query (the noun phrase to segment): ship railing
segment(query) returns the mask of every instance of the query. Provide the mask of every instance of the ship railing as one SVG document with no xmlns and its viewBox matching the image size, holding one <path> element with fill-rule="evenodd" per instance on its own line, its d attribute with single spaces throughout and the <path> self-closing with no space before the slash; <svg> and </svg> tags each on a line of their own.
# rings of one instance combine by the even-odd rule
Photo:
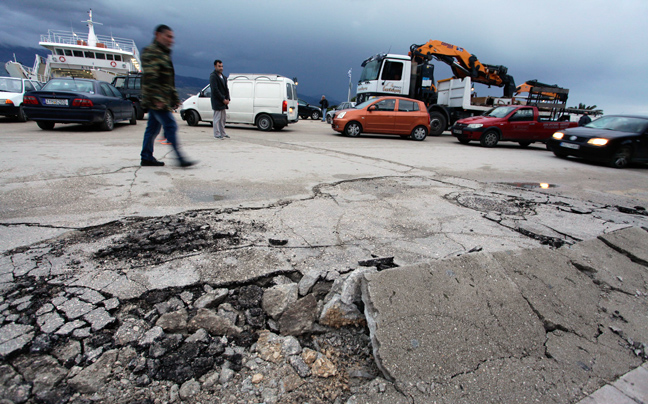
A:
<svg viewBox="0 0 648 404">
<path fill-rule="evenodd" d="M 88 46 L 88 35 L 81 34 L 77 34 L 73 32 L 66 31 L 48 30 L 48 34 L 40 36 L 40 42 L 47 42 L 65 45 Z M 139 60 L 139 53 L 134 41 L 130 39 L 111 37 L 113 36 L 97 35 L 97 47 L 112 50 L 128 52 L 133 54 L 133 56 Z"/>
</svg>

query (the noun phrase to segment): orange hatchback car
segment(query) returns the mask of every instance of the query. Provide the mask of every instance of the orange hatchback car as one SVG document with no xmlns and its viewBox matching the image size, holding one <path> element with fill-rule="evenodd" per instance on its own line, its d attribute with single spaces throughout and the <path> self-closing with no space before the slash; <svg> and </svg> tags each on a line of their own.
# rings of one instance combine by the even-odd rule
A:
<svg viewBox="0 0 648 404">
<path fill-rule="evenodd" d="M 336 113 L 332 122 L 332 127 L 335 131 L 340 132 L 352 137 L 356 137 L 362 133 L 393 134 L 419 141 L 425 140 L 430 129 L 430 118 L 425 105 L 422 101 L 399 97 L 382 97 L 380 98 L 372 99 L 358 105 L 353 109 L 342 110 Z"/>
</svg>

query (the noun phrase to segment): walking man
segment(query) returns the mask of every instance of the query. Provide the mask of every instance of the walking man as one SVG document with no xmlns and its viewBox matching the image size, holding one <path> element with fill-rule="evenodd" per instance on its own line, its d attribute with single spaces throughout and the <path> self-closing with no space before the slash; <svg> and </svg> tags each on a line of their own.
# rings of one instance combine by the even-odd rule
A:
<svg viewBox="0 0 648 404">
<path fill-rule="evenodd" d="M 322 111 L 322 122 L 325 122 L 326 120 L 326 115 L 329 104 L 327 98 L 326 100 L 325 95 L 322 95 L 321 102 L 320 100 L 320 104 Z"/>
<path fill-rule="evenodd" d="M 226 110 L 230 101 L 230 96 L 227 84 L 227 77 L 223 73 L 223 64 L 221 60 L 214 60 L 214 70 L 210 75 L 211 101 L 213 112 L 213 127 L 214 137 L 218 139 L 230 138 L 225 132 Z"/>
<path fill-rule="evenodd" d="M 170 56 L 171 48 L 174 43 L 174 32 L 166 25 L 159 25 L 155 31 L 155 37 L 152 43 L 143 50 L 142 57 L 143 76 L 142 81 L 142 106 L 148 109 L 149 115 L 147 125 L 145 130 L 141 155 L 141 166 L 162 166 L 166 163 L 156 160 L 153 156 L 154 142 L 162 127 L 166 139 L 172 146 L 178 158 L 180 167 L 188 167 L 196 164 L 184 158 L 180 151 L 177 136 L 177 124 L 172 114 L 173 109 L 179 108 L 180 102 L 175 86 L 175 74 L 173 64 Z"/>
</svg>

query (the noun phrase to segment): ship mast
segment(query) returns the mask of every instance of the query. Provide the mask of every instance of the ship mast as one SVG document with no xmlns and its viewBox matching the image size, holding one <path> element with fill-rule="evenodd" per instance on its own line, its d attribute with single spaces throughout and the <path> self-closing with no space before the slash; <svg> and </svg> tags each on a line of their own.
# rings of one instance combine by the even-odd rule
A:
<svg viewBox="0 0 648 404">
<path fill-rule="evenodd" d="M 87 13 L 89 14 L 89 19 L 85 21 L 81 21 L 87 23 L 88 27 L 89 27 L 88 38 L 88 46 L 92 47 L 96 47 L 97 43 L 97 38 L 94 31 L 94 24 L 102 25 L 103 24 L 97 22 L 93 22 L 92 17 L 92 10 L 90 9 L 91 10 Z"/>
</svg>

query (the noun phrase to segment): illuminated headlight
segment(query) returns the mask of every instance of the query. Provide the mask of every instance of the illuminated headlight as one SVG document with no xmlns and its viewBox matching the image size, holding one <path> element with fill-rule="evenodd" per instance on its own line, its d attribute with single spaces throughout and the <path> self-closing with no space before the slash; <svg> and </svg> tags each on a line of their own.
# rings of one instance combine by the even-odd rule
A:
<svg viewBox="0 0 648 404">
<path fill-rule="evenodd" d="M 587 141 L 588 144 L 596 146 L 605 146 L 609 141 L 608 139 L 600 138 L 593 138 Z"/>
<path fill-rule="evenodd" d="M 346 112 L 344 111 L 342 112 L 341 112 L 336 116 L 334 117 L 341 119 L 345 116 Z"/>
<path fill-rule="evenodd" d="M 560 132 L 556 132 L 551 136 L 555 139 L 559 140 L 563 138 L 564 137 L 564 133 Z"/>
<path fill-rule="evenodd" d="M 468 124 L 467 127 L 467 129 L 477 129 L 483 127 L 483 124 Z"/>
</svg>

